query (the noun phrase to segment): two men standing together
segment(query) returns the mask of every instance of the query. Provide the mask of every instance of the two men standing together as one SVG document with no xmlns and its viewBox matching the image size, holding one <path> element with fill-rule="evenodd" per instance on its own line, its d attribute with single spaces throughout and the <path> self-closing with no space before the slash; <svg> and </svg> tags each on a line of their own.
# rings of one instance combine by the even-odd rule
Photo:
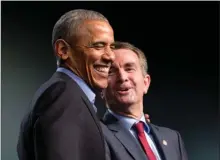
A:
<svg viewBox="0 0 220 160">
<path fill-rule="evenodd" d="M 153 160 L 187 160 L 186 152 L 181 137 L 179 133 L 170 129 L 153 125 L 145 120 L 143 112 L 143 96 L 146 94 L 150 84 L 150 77 L 147 71 L 147 61 L 143 52 L 139 49 L 128 43 L 120 42 L 115 42 L 113 30 L 109 22 L 102 14 L 89 10 L 79 9 L 67 12 L 57 21 L 54 27 L 52 37 L 52 41 L 54 52 L 57 58 L 58 68 L 51 78 L 40 87 L 33 98 L 31 105 L 32 109 L 23 120 L 18 145 L 18 155 L 20 160 L 88 160 L 92 159 L 97 160 L 113 159 L 118 160 L 131 159 L 140 160 L 144 159 Z M 100 96 L 101 91 L 106 103 L 107 110 L 103 118 L 99 120 L 96 115 L 97 109 L 94 103 L 96 97 Z"/>
</svg>

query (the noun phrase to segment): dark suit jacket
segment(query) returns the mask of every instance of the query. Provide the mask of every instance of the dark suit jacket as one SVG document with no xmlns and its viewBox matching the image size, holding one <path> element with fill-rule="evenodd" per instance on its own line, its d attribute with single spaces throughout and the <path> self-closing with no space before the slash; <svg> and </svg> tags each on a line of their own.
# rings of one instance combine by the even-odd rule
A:
<svg viewBox="0 0 220 160">
<path fill-rule="evenodd" d="M 78 85 L 69 77 L 63 73 L 56 72 L 49 81 L 42 85 L 36 93 L 31 104 L 31 109 L 27 116 L 24 119 L 22 123 L 17 147 L 18 155 L 20 160 L 92 160 L 90 159 L 99 160 L 105 160 L 105 150 L 104 137 L 101 129 L 100 122 L 96 116 L 94 109 L 87 97 Z"/>
<path fill-rule="evenodd" d="M 105 137 L 111 153 L 111 157 L 118 160 L 124 160 L 122 159 L 131 160 L 147 160 L 147 158 L 141 146 L 134 138 L 128 130 L 124 129 L 120 124 L 118 120 L 111 114 L 107 111 L 102 119 L 102 121 L 107 127 L 114 135 L 116 137 L 117 141 L 112 138 L 110 134 L 105 134 L 108 132 L 104 132 Z M 172 130 L 168 128 L 162 127 L 157 126 L 150 123 L 147 124 L 150 126 L 151 131 L 151 135 L 155 143 L 161 158 L 161 160 L 187 160 L 187 156 L 182 139 L 180 135 L 177 131 Z M 167 146 L 166 144 L 167 141 Z"/>
</svg>

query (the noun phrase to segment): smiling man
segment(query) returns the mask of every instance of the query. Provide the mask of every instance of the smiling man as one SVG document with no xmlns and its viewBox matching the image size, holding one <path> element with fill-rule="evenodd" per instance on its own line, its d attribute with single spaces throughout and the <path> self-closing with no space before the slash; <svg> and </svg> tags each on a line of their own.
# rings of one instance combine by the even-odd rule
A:
<svg viewBox="0 0 220 160">
<path fill-rule="evenodd" d="M 187 154 L 180 134 L 176 131 L 164 127 L 160 127 L 146 121 L 144 117 L 143 110 L 144 106 L 143 101 L 143 96 L 147 94 L 150 83 L 150 76 L 148 73 L 147 59 L 142 51 L 129 43 L 120 42 L 116 42 L 114 51 L 115 55 L 115 59 L 109 72 L 108 85 L 107 89 L 104 90 L 104 95 L 108 108 L 109 108 L 102 120 L 103 122 L 119 141 L 112 141 L 106 135 L 106 140 L 109 145 L 112 155 L 118 159 L 149 160 L 187 160 Z"/>
<path fill-rule="evenodd" d="M 32 100 L 31 106 L 31 110 L 24 119 L 21 126 L 21 130 L 18 145 L 18 155 L 20 160 L 104 160 L 106 152 L 104 138 L 98 118 L 96 116 L 96 108 L 94 104 L 95 96 L 95 91 L 100 91 L 107 87 L 107 79 L 110 66 L 114 59 L 114 54 L 112 51 L 114 40 L 114 35 L 113 30 L 107 19 L 101 14 L 97 12 L 89 10 L 78 9 L 66 13 L 57 21 L 54 27 L 52 37 L 52 44 L 57 60 L 58 66 L 57 70 L 51 78 L 39 88 Z"/>
</svg>

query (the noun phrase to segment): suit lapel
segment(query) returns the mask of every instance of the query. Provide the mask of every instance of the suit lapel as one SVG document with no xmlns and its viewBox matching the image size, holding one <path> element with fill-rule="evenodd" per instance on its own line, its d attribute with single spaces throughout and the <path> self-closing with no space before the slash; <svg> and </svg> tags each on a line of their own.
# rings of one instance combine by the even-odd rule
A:
<svg viewBox="0 0 220 160">
<path fill-rule="evenodd" d="M 55 77 L 60 78 L 64 80 L 65 81 L 71 81 L 71 83 L 75 84 L 75 87 L 77 87 L 79 92 L 79 95 L 81 95 L 82 99 L 92 115 L 98 125 L 99 123 L 99 121 L 97 117 L 94 109 L 91 102 L 90 102 L 88 98 L 81 88 L 80 87 L 72 78 L 65 74 L 61 72 L 55 72 L 54 76 L 57 76 Z"/>
<path fill-rule="evenodd" d="M 58 78 L 60 78 L 64 80 L 65 81 L 71 81 L 71 83 L 75 84 L 75 87 L 77 87 L 79 91 L 79 95 L 81 95 L 82 99 L 86 105 L 93 117 L 96 117 L 95 119 L 97 120 L 95 121 L 99 121 L 97 117 L 95 111 L 92 105 L 92 103 L 91 103 L 86 95 L 77 83 L 70 77 L 64 73 L 60 72 L 55 72 L 54 76 Z"/>
<path fill-rule="evenodd" d="M 140 145 L 131 134 L 129 131 L 128 131 L 123 127 L 122 127 L 117 119 L 107 111 L 102 120 L 105 125 L 112 131 L 115 136 L 125 148 L 130 155 L 136 160 L 148 160 L 145 154 Z"/>
<path fill-rule="evenodd" d="M 160 133 L 157 127 L 152 124 L 149 124 L 154 141 L 156 144 L 158 150 L 162 159 L 167 160 L 173 159 L 169 156 L 170 154 L 169 145 L 167 140 L 165 136 L 162 136 L 164 135 Z"/>
<path fill-rule="evenodd" d="M 76 86 L 79 87 L 80 91 L 82 92 L 81 95 L 82 99 L 87 107 L 92 116 L 94 120 L 97 125 L 99 131 L 104 142 L 104 138 L 102 130 L 100 126 L 100 123 L 95 111 L 92 105 L 93 105 L 89 100 L 88 98 L 78 85 Z"/>
<path fill-rule="evenodd" d="M 117 130 L 119 131 L 115 133 L 115 135 L 117 138 L 127 150 L 133 157 L 135 159 L 139 160 L 143 159 L 147 160 L 147 158 L 143 151 L 141 147 L 136 141 L 134 138 L 129 132 L 125 131 L 125 129 L 119 129 L 121 130 Z"/>
</svg>

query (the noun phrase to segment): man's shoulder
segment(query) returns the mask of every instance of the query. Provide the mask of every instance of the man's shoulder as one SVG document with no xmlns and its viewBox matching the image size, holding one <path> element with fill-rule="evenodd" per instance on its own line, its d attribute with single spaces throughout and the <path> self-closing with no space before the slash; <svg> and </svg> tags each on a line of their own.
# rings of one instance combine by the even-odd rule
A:
<svg viewBox="0 0 220 160">
<path fill-rule="evenodd" d="M 42 94 L 50 94 L 48 95 L 55 94 L 59 94 L 57 93 L 62 92 L 66 90 L 70 87 L 76 87 L 77 89 L 77 84 L 69 77 L 63 73 L 60 73 L 56 72 L 49 78 L 51 79 L 49 79 L 42 84 L 40 86 L 36 92 L 35 91 L 35 96 L 40 96 Z"/>
<path fill-rule="evenodd" d="M 163 139 L 168 139 L 173 142 L 178 142 L 178 144 L 181 139 L 182 141 L 182 138 L 180 132 L 174 129 L 168 128 L 169 127 L 160 126 L 153 124 L 150 123 L 150 125 L 152 132 L 150 132 L 156 135 L 160 135 L 158 136 L 165 138 Z"/>
<path fill-rule="evenodd" d="M 30 106 L 31 106 L 31 108 L 37 104 L 42 102 L 51 103 L 54 101 L 63 94 L 69 95 L 68 93 L 74 94 L 72 93 L 74 92 L 75 94 L 73 95 L 79 95 L 79 88 L 76 83 L 72 79 L 67 77 L 67 75 L 65 75 L 55 72 L 52 77 L 39 86 L 39 87 L 35 92 L 32 98 Z M 69 97 L 64 96 L 67 98 Z"/>
<path fill-rule="evenodd" d="M 37 97 L 43 94 L 50 94 L 57 91 L 61 91 L 61 90 L 65 89 L 66 83 L 66 81 L 60 78 L 55 76 L 55 73 L 52 77 L 39 86 L 39 87 L 36 91 L 34 97 Z"/>
<path fill-rule="evenodd" d="M 154 131 L 158 131 L 159 133 L 166 134 L 177 135 L 179 132 L 177 130 L 162 126 L 157 125 L 150 123 L 151 130 L 152 128 Z"/>
</svg>

